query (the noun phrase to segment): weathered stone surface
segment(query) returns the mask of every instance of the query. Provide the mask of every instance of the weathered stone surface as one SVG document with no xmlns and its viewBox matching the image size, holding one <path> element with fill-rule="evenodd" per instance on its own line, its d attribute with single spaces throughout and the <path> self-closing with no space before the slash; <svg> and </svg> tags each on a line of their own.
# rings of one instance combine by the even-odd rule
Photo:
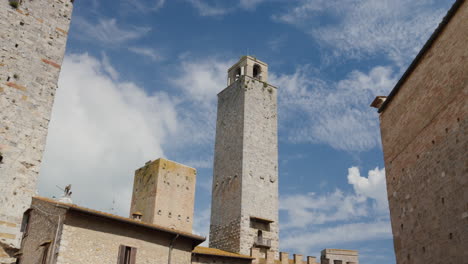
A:
<svg viewBox="0 0 468 264">
<path fill-rule="evenodd" d="M 251 218 L 255 217 L 271 220 L 268 230 L 262 230 L 262 236 L 265 241 L 271 240 L 271 250 L 278 252 L 278 184 L 277 105 L 277 89 L 266 83 L 266 77 L 268 72 L 267 65 L 251 57 L 243 57 L 237 65 L 245 67 L 242 71 L 233 66 L 228 73 L 230 85 L 218 95 L 218 105 L 212 197 L 210 236 L 210 247 L 247 255 L 258 237 L 258 228 L 251 228 Z M 252 74 L 252 66 L 258 64 L 261 69 L 260 81 L 248 75 L 234 76 L 236 71 Z M 261 249 L 264 255 L 266 249 Z"/>
<path fill-rule="evenodd" d="M 47 133 L 47 129 L 49 121 L 60 69 L 59 64 L 63 59 L 67 39 L 67 35 L 57 31 L 57 27 L 68 31 L 73 5 L 71 1 L 49 0 L 35 0 L 33 1 L 21 1 L 19 8 L 15 10 L 10 6 L 8 1 L 0 1 L 0 152 L 3 157 L 3 161 L 0 165 L 0 221 L 11 224 L 5 225 L 0 225 L 0 239 L 0 247 L 0 263 L 15 261 L 10 255 L 3 253 L 2 247 L 9 248 L 18 248 L 21 240 L 21 234 L 19 228 L 23 212 L 30 206 L 31 196 L 36 192 L 36 182 L 39 171 Z M 47 64 L 43 60 L 52 62 Z"/>
<path fill-rule="evenodd" d="M 161 158 L 147 164 L 135 172 L 132 201 L 131 203 L 130 216 L 136 212 L 142 213 L 142 221 L 145 222 L 164 226 L 191 233 L 192 231 L 194 208 L 196 174 L 196 170 L 192 168 L 166 159 Z"/>
<path fill-rule="evenodd" d="M 467 138 L 468 112 L 467 96 L 468 92 L 468 36 L 465 32 L 468 27 L 468 4 L 465 0 L 452 18 L 389 103 L 380 116 L 382 140 L 386 170 L 387 186 L 396 259 L 399 264 L 412 263 L 464 263 L 468 258 L 466 247 L 468 243 L 468 206 L 468 161 L 467 157 L 468 142 Z"/>
</svg>

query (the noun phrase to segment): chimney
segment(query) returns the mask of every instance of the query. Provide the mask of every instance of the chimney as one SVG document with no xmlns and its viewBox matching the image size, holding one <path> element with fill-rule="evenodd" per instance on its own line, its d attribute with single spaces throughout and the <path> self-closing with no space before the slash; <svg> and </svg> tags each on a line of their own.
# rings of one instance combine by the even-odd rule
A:
<svg viewBox="0 0 468 264">
<path fill-rule="evenodd" d="M 316 257 L 308 256 L 307 257 L 307 264 L 316 264 Z"/>
<path fill-rule="evenodd" d="M 280 260 L 281 264 L 289 264 L 288 262 L 289 258 L 289 254 L 285 252 L 280 252 Z"/>
<path fill-rule="evenodd" d="M 294 260 L 294 264 L 302 264 L 303 255 L 299 254 L 294 254 L 293 256 Z"/>
<path fill-rule="evenodd" d="M 136 213 L 135 211 L 132 215 L 132 219 L 137 221 L 141 221 L 142 219 L 142 215 L 138 210 Z"/>
<path fill-rule="evenodd" d="M 387 98 L 387 96 L 377 96 L 371 104 L 370 106 L 374 108 L 375 108 L 379 109 L 385 101 Z"/>
<path fill-rule="evenodd" d="M 266 264 L 274 264 L 275 262 L 275 251 L 269 250 L 266 253 Z"/>
</svg>

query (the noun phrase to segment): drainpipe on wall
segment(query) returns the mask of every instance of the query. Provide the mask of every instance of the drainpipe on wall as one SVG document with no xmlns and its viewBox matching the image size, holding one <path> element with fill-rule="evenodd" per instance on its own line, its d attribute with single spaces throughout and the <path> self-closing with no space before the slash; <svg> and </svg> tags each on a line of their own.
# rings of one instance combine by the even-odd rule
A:
<svg viewBox="0 0 468 264">
<path fill-rule="evenodd" d="M 169 247 L 168 262 L 168 264 L 171 264 L 171 257 L 173 246 L 173 245 L 175 241 L 179 236 L 179 234 L 177 234 L 171 241 Z"/>
</svg>

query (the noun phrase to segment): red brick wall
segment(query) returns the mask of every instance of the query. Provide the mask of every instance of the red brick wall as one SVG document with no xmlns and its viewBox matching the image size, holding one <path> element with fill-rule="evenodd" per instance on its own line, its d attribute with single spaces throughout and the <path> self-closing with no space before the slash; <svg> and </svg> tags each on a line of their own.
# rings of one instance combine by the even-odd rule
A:
<svg viewBox="0 0 468 264">
<path fill-rule="evenodd" d="M 382 140 L 386 170 L 387 184 L 392 226 L 397 263 L 466 263 L 468 259 L 468 190 L 467 120 L 468 106 L 467 102 L 468 84 L 468 5 L 465 1 L 422 59 L 419 64 L 380 116 Z"/>
</svg>

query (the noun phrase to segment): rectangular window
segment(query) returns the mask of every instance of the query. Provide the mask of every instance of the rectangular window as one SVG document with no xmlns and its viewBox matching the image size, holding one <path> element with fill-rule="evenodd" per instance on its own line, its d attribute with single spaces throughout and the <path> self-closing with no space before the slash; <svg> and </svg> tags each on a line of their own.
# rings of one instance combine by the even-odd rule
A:
<svg viewBox="0 0 468 264">
<path fill-rule="evenodd" d="M 31 209 L 29 209 L 24 212 L 22 222 L 20 231 L 23 232 L 23 237 L 27 235 L 29 230 L 29 226 L 31 215 Z"/>
<path fill-rule="evenodd" d="M 119 250 L 118 260 L 117 264 L 135 264 L 137 248 L 132 247 L 123 245 L 120 245 Z"/>
<path fill-rule="evenodd" d="M 270 223 L 274 222 L 272 221 L 256 217 L 251 217 L 250 220 L 250 227 L 256 229 L 266 231 L 270 231 Z"/>
</svg>

